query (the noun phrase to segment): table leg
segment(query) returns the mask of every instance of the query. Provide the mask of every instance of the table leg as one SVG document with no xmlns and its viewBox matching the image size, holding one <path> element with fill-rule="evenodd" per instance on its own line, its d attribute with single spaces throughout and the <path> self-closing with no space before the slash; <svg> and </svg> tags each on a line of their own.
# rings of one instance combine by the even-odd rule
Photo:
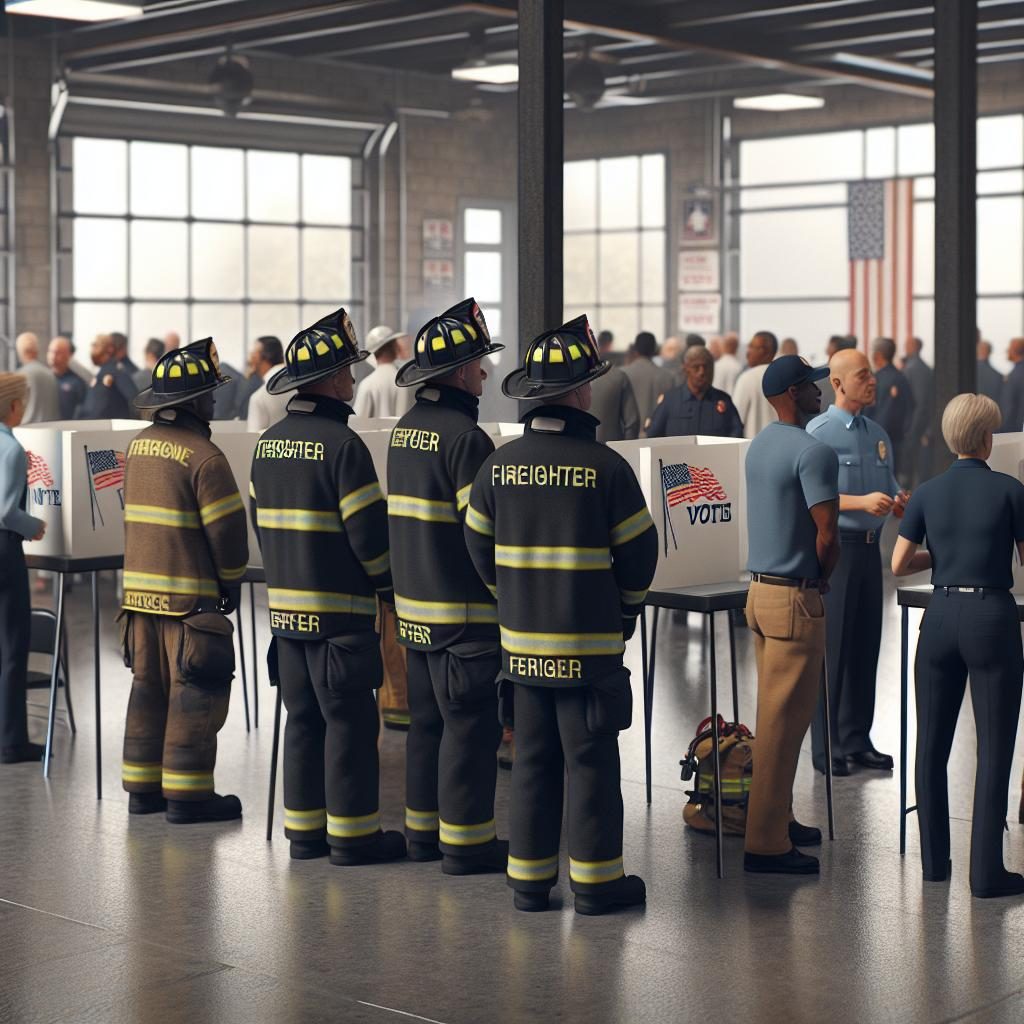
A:
<svg viewBox="0 0 1024 1024">
<path fill-rule="evenodd" d="M 822 696 L 824 715 L 825 768 L 828 830 L 830 842 L 835 839 L 833 800 L 832 750 L 831 737 L 831 719 L 829 687 L 828 658 L 826 649 L 823 659 L 822 670 Z"/>
<path fill-rule="evenodd" d="M 652 725 L 653 697 L 657 634 L 660 609 L 656 605 L 652 611 L 651 643 L 647 670 L 644 682 L 645 740 L 645 760 L 647 801 L 650 805 L 652 798 Z"/>
<path fill-rule="evenodd" d="M 715 636 L 715 613 L 711 611 L 708 615 L 709 633 L 710 692 L 713 749 L 713 775 L 715 810 L 715 829 L 717 877 L 721 879 L 724 875 L 722 817 L 723 813 L 720 756 L 720 737 L 717 696 L 717 666 Z"/>
<path fill-rule="evenodd" d="M 45 779 L 49 777 L 55 719 L 61 643 L 63 628 L 65 578 L 63 573 L 56 573 L 57 583 L 57 602 L 53 657 L 51 670 L 50 693 L 47 730 L 46 734 L 43 765 L 43 774 Z"/>
<path fill-rule="evenodd" d="M 901 715 L 900 720 L 900 841 L 899 848 L 901 857 L 905 855 L 906 843 L 907 797 L 908 713 L 908 662 L 909 640 L 909 608 L 905 606 L 901 610 L 901 660 L 900 683 L 901 687 L 900 698 Z"/>
<path fill-rule="evenodd" d="M 730 651 L 732 695 L 733 701 L 733 723 L 739 724 L 740 720 L 735 642 L 735 629 L 732 610 L 727 610 L 726 615 L 727 617 Z"/>
<path fill-rule="evenodd" d="M 238 633 L 242 689 L 245 719 L 246 732 L 250 733 L 250 717 L 247 684 L 247 679 L 244 634 L 242 622 L 240 603 L 236 610 L 236 617 Z"/>
<path fill-rule="evenodd" d="M 93 641 L 95 729 L 96 755 L 96 782 L 97 800 L 102 800 L 102 754 L 101 731 L 101 686 L 100 663 L 98 573 L 94 571 L 91 575 L 91 602 Z"/>
<path fill-rule="evenodd" d="M 253 686 L 253 716 L 254 728 L 259 729 L 259 703 L 258 670 L 259 662 L 257 640 L 255 599 L 255 584 L 250 582 L 250 620 L 252 639 L 252 664 Z"/>
</svg>

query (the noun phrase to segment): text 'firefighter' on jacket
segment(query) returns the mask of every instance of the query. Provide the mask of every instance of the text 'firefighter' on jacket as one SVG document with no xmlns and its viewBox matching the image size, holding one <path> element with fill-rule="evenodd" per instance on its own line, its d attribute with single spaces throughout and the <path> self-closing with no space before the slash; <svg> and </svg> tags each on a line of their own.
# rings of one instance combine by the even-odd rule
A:
<svg viewBox="0 0 1024 1024">
<path fill-rule="evenodd" d="M 631 633 L 657 564 L 657 534 L 637 481 L 629 465 L 615 452 L 595 440 L 598 421 L 584 412 L 563 406 L 544 406 L 529 413 L 523 437 L 503 446 L 485 462 L 474 483 L 467 512 L 465 536 L 476 569 L 497 598 L 504 673 L 516 681 L 541 685 L 581 685 L 620 666 L 624 649 L 624 628 Z"/>
<path fill-rule="evenodd" d="M 238 587 L 247 567 L 248 549 L 244 507 L 228 462 L 211 440 L 209 425 L 185 409 L 158 410 L 154 422 L 129 443 L 124 470 L 125 555 L 123 608 L 142 613 L 185 616 L 199 608 L 214 611 L 223 592 Z"/>
<path fill-rule="evenodd" d="M 263 555 L 267 582 L 272 634 L 305 640 L 374 629 L 378 594 L 390 603 L 392 591 L 386 507 L 369 451 L 361 439 L 346 423 L 353 410 L 347 404 L 322 395 L 299 395 L 289 401 L 287 417 L 263 433 L 254 452 L 250 484 L 251 512 Z"/>
</svg>

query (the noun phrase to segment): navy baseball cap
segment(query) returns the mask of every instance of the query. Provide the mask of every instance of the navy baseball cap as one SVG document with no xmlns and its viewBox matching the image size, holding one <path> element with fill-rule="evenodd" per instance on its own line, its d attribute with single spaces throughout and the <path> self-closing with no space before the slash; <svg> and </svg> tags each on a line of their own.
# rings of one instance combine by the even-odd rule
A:
<svg viewBox="0 0 1024 1024">
<path fill-rule="evenodd" d="M 782 394 L 793 386 L 798 386 L 806 381 L 818 381 L 826 378 L 829 374 L 829 366 L 813 367 L 803 358 L 797 355 L 785 355 L 777 358 L 768 366 L 762 380 L 762 390 L 765 397 L 773 397 Z"/>
</svg>

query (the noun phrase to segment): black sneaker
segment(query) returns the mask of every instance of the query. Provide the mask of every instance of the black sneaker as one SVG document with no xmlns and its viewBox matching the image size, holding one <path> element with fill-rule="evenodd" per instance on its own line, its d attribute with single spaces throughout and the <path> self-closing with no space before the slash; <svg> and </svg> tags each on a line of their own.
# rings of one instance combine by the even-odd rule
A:
<svg viewBox="0 0 1024 1024">
<path fill-rule="evenodd" d="M 819 874 L 819 862 L 817 858 L 803 853 L 794 847 L 784 854 L 774 855 L 761 855 L 745 852 L 744 857 L 744 871 L 751 873 L 771 873 L 801 875 Z"/>
<path fill-rule="evenodd" d="M 484 850 L 469 856 L 454 856 L 446 853 L 443 857 L 442 872 L 448 875 L 470 875 L 474 874 L 506 872 L 508 860 L 508 841 L 495 838 Z"/>
<path fill-rule="evenodd" d="M 536 892 L 515 890 L 514 895 L 514 909 L 525 912 L 537 912 L 546 911 L 549 907 L 549 891 Z"/>
<path fill-rule="evenodd" d="M 330 850 L 330 864 L 337 866 L 352 866 L 378 863 L 405 858 L 407 854 L 406 840 L 401 832 L 391 830 L 379 832 L 370 843 L 365 843 L 354 846 L 338 847 L 332 846 Z"/>
<path fill-rule="evenodd" d="M 796 847 L 807 846 L 815 846 L 822 844 L 822 834 L 821 830 L 815 827 L 803 825 L 794 820 L 789 822 L 789 839 Z"/>
<path fill-rule="evenodd" d="M 590 916 L 602 915 L 619 908 L 646 904 L 646 885 L 639 876 L 625 876 L 604 887 L 600 892 L 575 894 L 575 910 L 578 914 Z"/>
<path fill-rule="evenodd" d="M 442 855 L 437 842 L 421 842 L 409 840 L 408 845 L 408 856 L 410 860 L 417 862 L 427 862 L 436 861 L 442 859 Z"/>
<path fill-rule="evenodd" d="M 317 839 L 315 840 L 290 840 L 290 858 L 296 860 L 302 860 L 315 859 L 328 856 L 330 849 L 325 839 Z"/>
<path fill-rule="evenodd" d="M 143 815 L 166 812 L 167 807 L 167 801 L 160 792 L 129 793 L 129 815 Z"/>
<path fill-rule="evenodd" d="M 972 885 L 972 896 L 982 899 L 1014 896 L 1024 894 L 1024 878 L 1021 874 L 1004 871 L 1002 879 L 997 879 L 992 883 L 980 888 L 976 888 Z"/>
<path fill-rule="evenodd" d="M 188 801 L 168 799 L 166 817 L 170 824 L 188 824 L 218 822 L 240 819 L 242 815 L 242 806 L 238 797 L 233 795 L 214 795 L 201 801 Z"/>
<path fill-rule="evenodd" d="M 0 763 L 9 764 L 31 762 L 42 760 L 45 750 L 44 745 L 26 742 L 27 743 L 0 748 Z"/>
</svg>

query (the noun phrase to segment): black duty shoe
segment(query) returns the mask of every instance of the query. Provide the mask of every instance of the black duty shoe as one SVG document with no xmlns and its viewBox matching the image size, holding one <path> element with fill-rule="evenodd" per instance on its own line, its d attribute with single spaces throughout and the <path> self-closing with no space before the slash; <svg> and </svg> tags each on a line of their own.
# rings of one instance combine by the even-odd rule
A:
<svg viewBox="0 0 1024 1024">
<path fill-rule="evenodd" d="M 410 860 L 418 862 L 428 862 L 440 860 L 442 858 L 442 854 L 437 843 L 410 841 L 408 843 L 408 856 Z"/>
<path fill-rule="evenodd" d="M 941 869 L 931 871 L 923 870 L 922 874 L 923 880 L 931 882 L 943 882 L 947 881 L 951 874 L 952 868 L 952 863 L 949 859 L 946 865 Z"/>
<path fill-rule="evenodd" d="M 744 871 L 751 873 L 771 873 L 801 875 L 819 874 L 819 862 L 817 858 L 803 853 L 794 847 L 786 853 L 777 855 L 761 855 L 744 852 Z"/>
<path fill-rule="evenodd" d="M 873 749 L 869 749 L 849 755 L 849 760 L 859 767 L 867 769 L 890 772 L 894 771 L 894 760 L 892 755 L 881 753 Z"/>
<path fill-rule="evenodd" d="M 39 761 L 43 758 L 45 750 L 43 744 L 26 743 L 18 745 L 0 748 L 0 763 L 9 764 Z"/>
<path fill-rule="evenodd" d="M 443 854 L 442 873 L 449 875 L 466 875 L 503 872 L 507 871 L 508 853 L 508 841 L 497 839 L 487 845 L 485 850 L 470 856 L 456 856 Z"/>
<path fill-rule="evenodd" d="M 315 859 L 328 856 L 330 849 L 325 839 L 316 839 L 314 840 L 290 840 L 290 858 L 296 860 L 304 860 Z"/>
<path fill-rule="evenodd" d="M 167 807 L 167 801 L 160 792 L 129 793 L 129 815 L 143 815 L 166 812 Z"/>
<path fill-rule="evenodd" d="M 822 841 L 822 831 L 816 827 L 806 826 L 794 820 L 789 822 L 788 830 L 790 840 L 796 847 L 805 846 L 811 846 L 820 845 Z"/>
<path fill-rule="evenodd" d="M 525 912 L 537 912 L 546 911 L 549 907 L 549 892 L 545 891 L 541 892 L 527 892 L 515 890 L 514 895 L 514 903 L 515 909 Z"/>
<path fill-rule="evenodd" d="M 1024 876 L 1018 873 L 1004 872 L 1003 877 L 982 888 L 976 888 L 972 886 L 972 896 L 982 899 L 1014 896 L 1024 894 Z"/>
<path fill-rule="evenodd" d="M 214 795 L 202 801 L 185 801 L 168 799 L 166 817 L 170 824 L 188 824 L 226 821 L 240 819 L 242 815 L 242 806 L 238 797 L 233 795 Z"/>
<path fill-rule="evenodd" d="M 846 759 L 842 757 L 832 757 L 832 773 L 833 777 L 844 777 L 849 776 L 851 772 Z M 824 762 L 815 762 L 814 766 L 817 771 L 825 776 L 825 771 Z"/>
<path fill-rule="evenodd" d="M 372 864 L 405 858 L 407 853 L 406 839 L 401 832 L 391 830 L 379 832 L 374 838 L 372 842 L 349 847 L 330 847 L 330 864 L 337 866 L 350 866 Z"/>
<path fill-rule="evenodd" d="M 639 876 L 624 876 L 609 885 L 599 893 L 575 893 L 575 912 L 582 915 L 597 916 L 610 912 L 618 908 L 646 904 L 646 885 Z"/>
</svg>

